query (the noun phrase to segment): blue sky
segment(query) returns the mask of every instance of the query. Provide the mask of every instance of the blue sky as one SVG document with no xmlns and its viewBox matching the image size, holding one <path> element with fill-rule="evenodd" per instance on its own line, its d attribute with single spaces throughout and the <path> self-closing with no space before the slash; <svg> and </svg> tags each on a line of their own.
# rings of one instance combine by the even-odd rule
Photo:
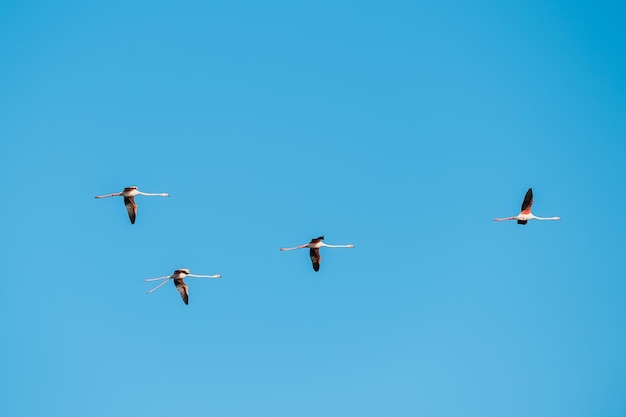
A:
<svg viewBox="0 0 626 417">
<path fill-rule="evenodd" d="M 625 303 L 623 223 L 626 89 L 625 6 L 612 2 L 360 2 L 146 2 L 4 1 L 0 6 L 0 178 L 3 195 L 0 257 L 6 281 L 0 295 L 2 416 L 457 416 L 616 416 L 626 414 Z M 223 274 L 222 280 L 188 280 L 191 302 L 185 307 L 171 283 L 149 296 L 144 278 L 162 276 L 184 266 L 199 274 Z M 139 197 L 137 223 L 131 227 L 120 198 L 94 200 L 94 195 L 117 192 L 132 184 L 147 192 L 169 192 L 171 198 Z M 321 271 L 313 273 L 307 251 L 279 252 L 278 247 L 299 245 L 323 233 L 328 243 L 355 243 L 356 249 L 324 249 Z M 534 187 L 536 216 L 562 216 L 561 222 L 493 223 L 492 218 L 516 215 L 527 188 Z"/>
</svg>

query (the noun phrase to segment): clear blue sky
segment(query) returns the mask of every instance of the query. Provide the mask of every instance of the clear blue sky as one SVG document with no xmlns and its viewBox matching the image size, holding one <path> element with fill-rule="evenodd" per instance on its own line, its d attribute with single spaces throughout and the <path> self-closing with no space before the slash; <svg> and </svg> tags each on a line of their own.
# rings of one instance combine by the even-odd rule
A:
<svg viewBox="0 0 626 417">
<path fill-rule="evenodd" d="M 0 417 L 218 416 L 317 417 L 372 416 L 579 417 L 626 415 L 625 237 L 626 117 L 626 5 L 611 1 L 396 1 L 177 1 L 5 1 L 0 4 L 0 185 L 3 193 L 0 261 L 5 277 L 0 299 L 2 341 L 0 349 Z M 166 275 L 183 266 L 198 274 L 222 273 L 222 280 L 188 280 L 191 302 L 185 307 L 171 283 L 149 296 L 144 278 Z M 355 243 L 356 249 L 327 249 L 320 273 L 313 272 L 306 251 L 279 252 L 278 247 L 301 244 L 323 233 L 328 243 Z M 94 195 L 120 191 L 129 184 L 148 192 L 169 192 L 170 199 L 138 197 L 138 221 L 131 227 L 120 198 L 95 201 Z M 534 188 L 536 216 L 562 216 L 562 222 L 494 223 L 492 217 L 516 215 L 528 186 Z"/>
</svg>

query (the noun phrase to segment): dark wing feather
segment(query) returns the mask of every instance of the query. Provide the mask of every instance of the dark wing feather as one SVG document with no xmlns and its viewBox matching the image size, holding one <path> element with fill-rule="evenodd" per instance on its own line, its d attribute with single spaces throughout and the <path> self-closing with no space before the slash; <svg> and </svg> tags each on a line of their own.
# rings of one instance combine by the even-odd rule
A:
<svg viewBox="0 0 626 417">
<path fill-rule="evenodd" d="M 320 255 L 319 250 L 318 248 L 311 248 L 310 251 L 310 257 L 314 271 L 319 271 L 320 265 L 322 259 Z"/>
<path fill-rule="evenodd" d="M 533 195 L 532 188 L 529 188 L 526 194 L 523 202 L 521 208 L 522 213 L 526 214 L 530 213 L 530 210 L 533 203 Z M 528 211 L 525 213 L 523 212 Z"/>
<path fill-rule="evenodd" d="M 517 224 L 526 225 L 528 221 L 526 220 L 517 220 Z"/>
<path fill-rule="evenodd" d="M 183 301 L 187 306 L 188 303 L 189 294 L 188 291 L 188 286 L 184 283 L 183 279 L 174 279 L 174 283 L 176 287 L 176 288 L 179 292 Z"/>
<path fill-rule="evenodd" d="M 124 197 L 124 203 L 126 207 L 131 224 L 134 224 L 135 222 L 137 210 L 137 206 L 134 200 L 134 197 Z"/>
</svg>

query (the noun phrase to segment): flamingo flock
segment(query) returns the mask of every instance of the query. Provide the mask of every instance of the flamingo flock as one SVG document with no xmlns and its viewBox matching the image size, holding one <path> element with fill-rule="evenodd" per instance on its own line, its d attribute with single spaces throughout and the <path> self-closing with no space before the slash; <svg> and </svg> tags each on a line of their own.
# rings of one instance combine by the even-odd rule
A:
<svg viewBox="0 0 626 417">
<path fill-rule="evenodd" d="M 162 281 L 155 287 L 147 291 L 147 295 L 152 293 L 172 280 L 183 301 L 187 305 L 189 301 L 189 289 L 184 280 L 186 278 L 205 278 L 216 279 L 221 278 L 221 274 L 209 275 L 201 275 L 191 274 L 189 269 L 185 268 L 177 269 L 170 275 L 154 278 L 148 278 L 143 281 L 147 282 Z M 319 236 L 304 244 L 293 247 L 281 247 L 279 251 L 288 251 L 309 248 L 309 253 L 312 267 L 315 272 L 319 272 L 322 259 L 320 252 L 320 248 L 354 248 L 355 244 L 347 244 L 331 245 L 324 242 L 325 236 Z M 134 197 L 138 195 L 147 196 L 152 196 L 169 197 L 169 193 L 146 193 L 139 191 L 138 186 L 129 186 L 124 188 L 121 192 L 95 196 L 96 199 L 100 199 L 119 196 L 124 197 L 124 202 L 131 224 L 134 224 L 137 216 L 137 205 L 135 202 Z M 533 215 L 531 209 L 534 201 L 532 188 L 528 188 L 521 206 L 521 211 L 518 215 L 504 218 L 494 218 L 493 221 L 500 221 L 517 220 L 518 224 L 525 225 L 531 220 L 560 220 L 560 217 L 550 217 L 544 218 Z"/>
</svg>

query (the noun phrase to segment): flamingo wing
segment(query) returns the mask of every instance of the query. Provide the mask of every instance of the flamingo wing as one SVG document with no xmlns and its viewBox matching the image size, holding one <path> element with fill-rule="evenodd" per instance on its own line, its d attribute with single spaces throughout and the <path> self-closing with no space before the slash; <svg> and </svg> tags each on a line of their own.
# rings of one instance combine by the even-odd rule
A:
<svg viewBox="0 0 626 417">
<path fill-rule="evenodd" d="M 183 279 L 174 279 L 174 283 L 176 287 L 176 288 L 180 294 L 183 301 L 187 306 L 188 303 L 189 294 L 188 291 L 188 286 L 185 284 Z"/>
<path fill-rule="evenodd" d="M 320 255 L 319 248 L 310 248 L 310 257 L 314 271 L 319 271 L 320 265 L 322 259 Z"/>
<path fill-rule="evenodd" d="M 137 211 L 137 206 L 134 200 L 134 197 L 124 197 L 124 203 L 126 207 L 131 224 L 134 224 L 135 222 Z"/>
<path fill-rule="evenodd" d="M 524 200 L 522 204 L 521 209 L 522 214 L 530 214 L 531 210 L 531 207 L 533 203 L 533 195 L 532 188 L 529 188 L 525 196 Z"/>
</svg>

